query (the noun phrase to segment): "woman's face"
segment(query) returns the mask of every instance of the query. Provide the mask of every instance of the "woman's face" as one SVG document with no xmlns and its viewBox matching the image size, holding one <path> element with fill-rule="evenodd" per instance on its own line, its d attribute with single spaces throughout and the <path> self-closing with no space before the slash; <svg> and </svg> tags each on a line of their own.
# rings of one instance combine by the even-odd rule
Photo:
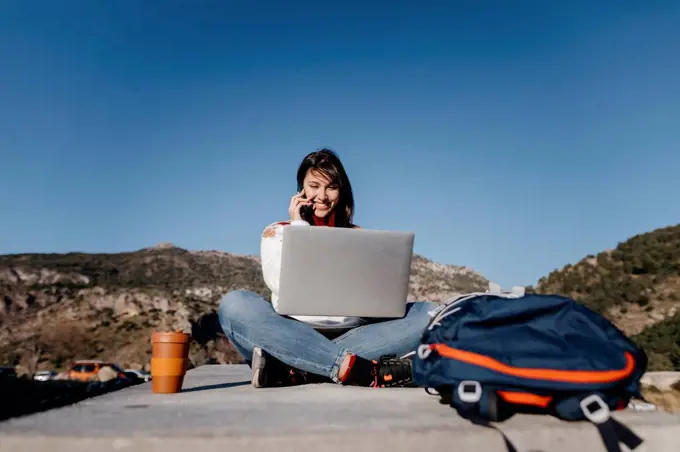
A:
<svg viewBox="0 0 680 452">
<path fill-rule="evenodd" d="M 332 182 L 325 174 L 314 169 L 309 169 L 303 183 L 303 188 L 307 199 L 313 200 L 314 213 L 318 217 L 322 218 L 328 215 L 338 204 L 340 194 L 339 187 Z"/>
</svg>

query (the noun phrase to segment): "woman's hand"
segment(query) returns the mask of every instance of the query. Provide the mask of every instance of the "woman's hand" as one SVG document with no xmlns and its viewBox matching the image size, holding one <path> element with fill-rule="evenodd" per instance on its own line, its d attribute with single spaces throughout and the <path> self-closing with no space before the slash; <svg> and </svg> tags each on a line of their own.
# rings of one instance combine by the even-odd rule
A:
<svg viewBox="0 0 680 452">
<path fill-rule="evenodd" d="M 312 205 L 312 201 L 303 197 L 304 195 L 304 190 L 291 197 L 291 202 L 289 208 L 289 214 L 291 221 L 303 220 L 301 215 L 300 210 L 303 206 L 307 206 Z"/>
</svg>

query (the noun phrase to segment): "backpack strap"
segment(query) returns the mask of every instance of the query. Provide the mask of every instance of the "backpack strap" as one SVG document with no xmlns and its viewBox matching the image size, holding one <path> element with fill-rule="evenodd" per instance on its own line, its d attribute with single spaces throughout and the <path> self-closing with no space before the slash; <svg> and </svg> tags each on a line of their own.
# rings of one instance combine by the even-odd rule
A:
<svg viewBox="0 0 680 452">
<path fill-rule="evenodd" d="M 480 382 L 475 381 L 464 381 L 460 382 L 451 398 L 451 404 L 458 412 L 461 417 L 469 420 L 473 424 L 495 430 L 501 434 L 506 447 L 507 452 L 517 452 L 517 449 L 503 431 L 491 423 L 484 417 L 480 415 L 483 392 Z M 489 411 L 496 412 L 497 406 L 489 407 Z M 487 401 L 492 405 L 496 405 L 496 399 Z"/>
<path fill-rule="evenodd" d="M 524 288 L 520 286 L 513 287 L 511 291 L 504 291 L 499 284 L 489 282 L 489 287 L 487 291 L 483 292 L 475 292 L 458 295 L 446 301 L 428 313 L 431 318 L 427 328 L 429 330 L 441 325 L 441 321 L 445 318 L 456 313 L 460 308 L 463 303 L 474 298 L 486 295 L 491 295 L 508 299 L 515 299 L 523 297 L 526 294 Z"/>
<path fill-rule="evenodd" d="M 449 403 L 457 410 L 460 416 L 467 419 L 476 425 L 494 429 L 499 432 L 502 436 L 508 452 L 517 452 L 516 448 L 502 430 L 491 424 L 488 419 L 500 420 L 499 405 L 499 400 L 490 393 L 485 394 L 481 384 L 477 381 L 461 381 L 454 390 Z M 580 401 L 580 406 L 586 419 L 595 425 L 601 437 L 607 452 L 621 452 L 620 443 L 625 444 L 630 451 L 634 450 L 642 444 L 642 439 L 626 426 L 611 416 L 611 412 L 608 406 L 598 394 L 591 394 Z M 482 398 L 486 396 L 486 409 L 482 411 Z"/>
<path fill-rule="evenodd" d="M 642 439 L 627 427 L 612 417 L 610 409 L 598 394 L 593 394 L 586 397 L 580 401 L 580 406 L 586 419 L 593 423 L 597 428 L 605 446 L 607 452 L 622 452 L 619 443 L 622 442 L 632 451 L 642 444 Z"/>
</svg>

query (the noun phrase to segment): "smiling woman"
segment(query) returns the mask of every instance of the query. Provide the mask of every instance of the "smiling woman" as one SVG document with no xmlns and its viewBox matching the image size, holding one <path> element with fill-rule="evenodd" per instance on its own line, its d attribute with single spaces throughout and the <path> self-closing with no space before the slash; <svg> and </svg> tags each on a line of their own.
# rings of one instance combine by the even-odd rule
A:
<svg viewBox="0 0 680 452">
<path fill-rule="evenodd" d="M 340 227 L 355 227 L 352 223 L 354 211 L 354 199 L 350 181 L 341 162 L 335 153 L 327 149 L 323 149 L 305 156 L 297 172 L 298 194 L 292 197 L 289 213 L 291 221 L 303 220 L 310 224 Z"/>
<path fill-rule="evenodd" d="M 298 193 L 292 196 L 289 207 L 290 220 L 271 224 L 263 232 L 261 242 L 261 262 L 264 280 L 271 291 L 271 304 L 255 293 L 244 291 L 231 291 L 221 301 L 218 313 L 222 329 L 237 349 L 252 367 L 252 384 L 256 387 L 287 385 L 307 382 L 332 381 L 342 384 L 366 386 L 397 386 L 411 383 L 411 360 L 399 357 L 414 351 L 430 318 L 428 312 L 436 305 L 428 302 L 408 303 L 405 317 L 397 319 L 369 321 L 356 317 L 318 316 L 283 316 L 276 313 L 278 298 L 283 232 L 285 227 L 308 227 L 312 226 L 354 228 L 354 197 L 349 179 L 339 158 L 331 150 L 323 149 L 308 155 L 302 160 L 297 173 Z"/>
</svg>

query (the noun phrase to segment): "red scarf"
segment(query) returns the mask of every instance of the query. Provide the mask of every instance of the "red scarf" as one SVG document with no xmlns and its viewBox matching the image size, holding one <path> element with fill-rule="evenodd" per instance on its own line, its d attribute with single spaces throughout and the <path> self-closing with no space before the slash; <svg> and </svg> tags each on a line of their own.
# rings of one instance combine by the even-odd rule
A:
<svg viewBox="0 0 680 452">
<path fill-rule="evenodd" d="M 327 217 L 323 218 L 318 217 L 315 215 L 313 215 L 314 226 L 322 226 L 335 227 L 335 210 L 333 210 Z"/>
</svg>

